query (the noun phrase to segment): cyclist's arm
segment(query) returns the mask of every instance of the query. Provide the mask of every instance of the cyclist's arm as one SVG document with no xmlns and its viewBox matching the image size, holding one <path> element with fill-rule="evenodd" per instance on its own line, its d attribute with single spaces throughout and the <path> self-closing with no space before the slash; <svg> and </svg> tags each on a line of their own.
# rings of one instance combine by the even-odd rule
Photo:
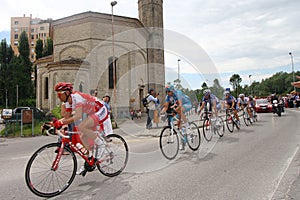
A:
<svg viewBox="0 0 300 200">
<path fill-rule="evenodd" d="M 160 113 L 163 113 L 167 111 L 165 110 L 167 110 L 169 106 L 169 102 L 165 102 L 163 107 Z"/>
<path fill-rule="evenodd" d="M 234 99 L 232 99 L 232 103 L 231 108 L 234 109 L 235 103 Z"/>
<path fill-rule="evenodd" d="M 63 118 L 62 120 L 63 124 L 70 124 L 77 121 L 82 118 L 82 107 L 77 107 L 75 110 L 75 112 L 73 116 L 69 118 Z"/>
<path fill-rule="evenodd" d="M 205 104 L 205 101 L 202 101 L 201 105 L 200 106 L 199 111 L 200 113 L 203 109 Z"/>
</svg>

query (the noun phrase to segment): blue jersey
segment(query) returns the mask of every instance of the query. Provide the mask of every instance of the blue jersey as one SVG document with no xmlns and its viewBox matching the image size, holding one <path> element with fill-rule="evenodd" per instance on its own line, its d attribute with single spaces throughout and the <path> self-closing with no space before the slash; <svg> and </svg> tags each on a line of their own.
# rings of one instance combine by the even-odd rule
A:
<svg viewBox="0 0 300 200">
<path fill-rule="evenodd" d="M 215 100 L 217 105 L 219 103 L 219 99 L 215 96 L 216 95 L 210 94 L 209 98 L 205 98 L 203 95 L 202 102 L 213 104 L 213 103 Z"/>
<path fill-rule="evenodd" d="M 234 107 L 237 108 L 237 101 L 235 97 L 231 95 L 227 98 L 226 97 L 222 100 L 224 100 L 226 104 L 228 104 L 231 108 L 232 104 L 232 100 L 233 100 L 235 104 Z"/>
</svg>

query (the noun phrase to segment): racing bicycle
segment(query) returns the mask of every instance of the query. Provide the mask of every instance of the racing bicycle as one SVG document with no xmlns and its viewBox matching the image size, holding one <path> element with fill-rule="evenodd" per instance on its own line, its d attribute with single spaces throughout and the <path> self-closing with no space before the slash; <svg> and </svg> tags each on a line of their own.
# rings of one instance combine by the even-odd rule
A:
<svg viewBox="0 0 300 200">
<path fill-rule="evenodd" d="M 240 129 L 240 125 L 239 122 L 236 117 L 234 113 L 234 110 L 232 109 L 226 109 L 226 123 L 228 130 L 232 133 L 234 129 L 235 126 L 238 130 Z"/>
<path fill-rule="evenodd" d="M 120 135 L 112 134 L 106 136 L 109 141 L 103 140 L 105 146 L 100 158 L 96 160 L 95 156 L 89 157 L 82 149 L 78 148 L 78 143 L 81 142 L 79 136 L 79 132 L 74 130 L 74 132 L 68 131 L 66 129 L 62 129 L 55 131 L 55 129 L 47 127 L 46 133 L 52 136 L 54 131 L 62 138 L 55 143 L 50 143 L 43 146 L 33 153 L 27 164 L 25 171 L 25 181 L 31 192 L 38 196 L 49 198 L 60 194 L 66 190 L 70 186 L 74 179 L 77 171 L 77 159 L 75 153 L 85 160 L 84 167 L 87 172 L 91 172 L 95 170 L 96 167 L 105 176 L 111 177 L 119 175 L 125 169 L 128 159 L 128 147 L 126 142 Z"/>
<path fill-rule="evenodd" d="M 165 126 L 162 131 L 160 135 L 159 143 L 161 151 L 165 158 L 169 159 L 170 160 L 174 159 L 177 155 L 178 153 L 180 144 L 179 139 L 180 137 L 182 147 L 182 151 L 183 150 L 186 144 L 187 142 L 187 144 L 191 150 L 195 151 L 199 148 L 201 143 L 201 139 L 200 132 L 197 126 L 194 122 L 189 122 L 189 127 L 187 127 L 179 129 L 178 127 L 178 123 L 180 119 L 177 118 L 175 113 L 171 113 L 173 114 L 167 114 L 168 124 L 170 125 Z"/>
</svg>

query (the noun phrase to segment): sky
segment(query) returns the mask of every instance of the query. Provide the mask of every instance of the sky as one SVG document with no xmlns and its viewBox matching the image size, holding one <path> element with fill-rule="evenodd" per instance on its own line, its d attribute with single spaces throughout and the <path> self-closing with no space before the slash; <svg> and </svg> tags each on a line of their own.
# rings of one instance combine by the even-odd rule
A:
<svg viewBox="0 0 300 200">
<path fill-rule="evenodd" d="M 193 59 L 185 54 L 166 49 L 165 56 L 166 71 L 168 72 L 166 76 L 167 81 L 176 79 L 179 65 L 180 75 L 183 85 L 195 89 L 200 88 L 204 80 L 210 86 L 214 78 L 218 78 L 223 87 L 230 87 L 229 80 L 232 75 L 237 73 L 242 77 L 242 85 L 247 85 L 254 81 L 259 81 L 281 71 L 292 72 L 292 60 L 296 71 L 300 71 L 300 27 L 298 21 L 300 17 L 300 1 L 292 0 L 245 0 L 241 1 L 225 0 L 220 1 L 214 0 L 164 0 L 163 5 L 165 37 L 171 32 L 181 36 L 180 41 L 188 41 L 196 47 L 191 54 L 197 54 L 201 57 L 205 57 L 210 63 L 209 65 L 193 62 Z M 1 0 L 0 40 L 5 32 L 10 31 L 10 18 L 26 15 L 45 19 L 49 18 L 58 19 L 82 12 L 91 11 L 111 14 L 110 0 L 65 0 L 61 1 L 55 0 L 50 1 L 40 0 Z M 114 8 L 114 14 L 127 17 L 138 18 L 138 0 L 118 0 L 118 4 Z M 184 44 L 178 41 L 164 40 L 170 43 L 174 42 L 179 47 Z M 203 72 L 208 68 L 211 70 L 211 74 Z M 292 58 L 288 52 L 292 52 Z"/>
</svg>

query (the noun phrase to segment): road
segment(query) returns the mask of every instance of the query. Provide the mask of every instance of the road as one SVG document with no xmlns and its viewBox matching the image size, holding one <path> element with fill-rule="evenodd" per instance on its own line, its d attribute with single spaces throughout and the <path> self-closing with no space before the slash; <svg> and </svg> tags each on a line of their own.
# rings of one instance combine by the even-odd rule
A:
<svg viewBox="0 0 300 200">
<path fill-rule="evenodd" d="M 294 110 L 288 110 L 280 117 L 269 113 L 259 114 L 259 122 L 249 127 L 242 126 L 240 131 L 232 133 L 226 132 L 223 138 L 214 137 L 210 144 L 202 140 L 200 151 L 194 152 L 188 150 L 180 153 L 176 160 L 169 162 L 162 156 L 158 146 L 158 138 L 139 135 L 124 135 L 129 145 L 130 154 L 128 165 L 124 173 L 114 178 L 105 177 L 96 171 L 88 174 L 84 177 L 77 176 L 71 186 L 62 194 L 52 199 L 180 199 L 228 199 L 233 200 L 260 199 L 291 199 L 298 194 L 291 191 L 297 182 L 296 178 L 299 173 L 300 155 L 299 151 L 300 137 L 299 128 L 300 111 Z M 0 143 L 0 172 L 1 176 L 0 187 L 1 199 L 39 199 L 27 189 L 24 179 L 24 169 L 31 154 L 42 145 L 55 140 L 56 139 L 44 136 L 42 137 L 6 139 Z M 160 129 L 150 131 L 160 131 Z"/>
</svg>

